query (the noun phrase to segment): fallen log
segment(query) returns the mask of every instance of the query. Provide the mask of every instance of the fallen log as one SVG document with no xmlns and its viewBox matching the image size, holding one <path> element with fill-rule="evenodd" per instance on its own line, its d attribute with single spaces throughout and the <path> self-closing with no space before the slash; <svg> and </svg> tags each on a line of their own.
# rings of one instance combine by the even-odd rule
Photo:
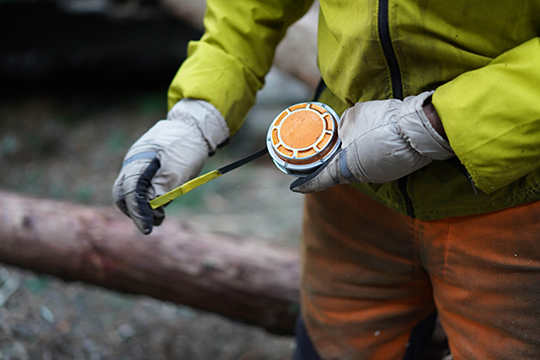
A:
<svg viewBox="0 0 540 360">
<path fill-rule="evenodd" d="M 38 199 L 0 191 L 0 262 L 56 276 L 68 280 L 90 283 L 121 292 L 146 295 L 163 300 L 178 303 L 213 312 L 264 328 L 271 332 L 282 334 L 292 334 L 298 309 L 299 257 L 297 250 L 273 245 L 259 240 L 233 237 L 216 234 L 200 234 L 188 229 L 179 222 L 168 220 L 163 226 L 155 228 L 151 235 L 145 236 L 138 232 L 129 219 L 115 209 L 84 206 L 60 201 Z M 424 360 L 439 360 L 447 354 L 446 335 L 438 322 L 435 334 L 427 348 Z"/>
<path fill-rule="evenodd" d="M 313 5 L 304 17 L 290 27 L 285 37 L 277 48 L 274 61 L 276 66 L 297 78 L 312 88 L 316 87 L 320 79 L 320 73 L 316 64 L 317 47 L 318 1 L 315 1 Z M 159 0 L 160 4 L 169 12 L 192 26 L 200 31 L 204 31 L 203 20 L 206 4 L 206 0 Z"/>
<path fill-rule="evenodd" d="M 297 249 L 283 248 L 253 239 L 244 239 L 215 234 L 200 234 L 190 230 L 171 219 L 148 236 L 141 235 L 129 220 L 115 209 L 91 207 L 50 200 L 38 199 L 0 191 L 0 262 L 60 277 L 64 279 L 81 281 L 128 293 L 141 294 L 214 312 L 232 318 L 263 327 L 270 331 L 283 334 L 292 334 L 298 307 L 299 259 Z"/>
</svg>

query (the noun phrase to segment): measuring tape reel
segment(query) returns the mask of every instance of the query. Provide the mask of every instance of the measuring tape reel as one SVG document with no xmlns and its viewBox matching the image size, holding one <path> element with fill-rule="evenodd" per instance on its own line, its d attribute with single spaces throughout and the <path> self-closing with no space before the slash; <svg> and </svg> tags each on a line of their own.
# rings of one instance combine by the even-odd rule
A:
<svg viewBox="0 0 540 360">
<path fill-rule="evenodd" d="M 339 148 L 341 144 L 338 134 L 339 117 L 332 108 L 325 104 L 317 102 L 304 102 L 288 107 L 275 118 L 269 128 L 267 136 L 267 148 L 276 166 L 285 173 L 300 177 L 306 176 L 314 171 L 330 158 Z"/>
</svg>

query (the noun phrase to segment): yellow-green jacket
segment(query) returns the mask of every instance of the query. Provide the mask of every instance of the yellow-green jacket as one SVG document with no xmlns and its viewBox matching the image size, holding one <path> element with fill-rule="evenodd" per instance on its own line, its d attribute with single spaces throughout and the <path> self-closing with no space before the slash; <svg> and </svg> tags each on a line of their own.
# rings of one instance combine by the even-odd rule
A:
<svg viewBox="0 0 540 360">
<path fill-rule="evenodd" d="M 476 196 L 464 171 L 446 161 L 436 161 L 403 179 L 385 184 L 354 184 L 357 188 L 395 210 L 426 220 L 487 212 L 540 199 L 540 0 L 509 1 L 497 0 L 458 0 L 452 1 L 418 0 L 320 0 L 320 12 L 318 42 L 318 63 L 326 88 L 319 98 L 340 113 L 357 102 L 415 95 L 426 90 L 435 89 L 433 103 L 439 114 L 451 145 L 457 156 L 455 163 L 464 165 L 479 191 Z M 303 15 L 311 5 L 311 1 L 293 0 L 208 0 L 205 21 L 206 31 L 200 41 L 189 43 L 189 55 L 174 79 L 169 92 L 169 106 L 184 97 L 203 99 L 217 107 L 226 119 L 233 134 L 237 131 L 255 100 L 255 93 L 262 87 L 265 75 L 271 66 L 275 48 L 289 25 Z"/>
</svg>

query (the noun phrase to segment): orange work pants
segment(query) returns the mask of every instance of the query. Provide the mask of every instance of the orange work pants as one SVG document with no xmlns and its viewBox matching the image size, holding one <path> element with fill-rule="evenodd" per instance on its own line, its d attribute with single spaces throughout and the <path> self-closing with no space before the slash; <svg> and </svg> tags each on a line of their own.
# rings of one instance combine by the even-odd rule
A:
<svg viewBox="0 0 540 360">
<path fill-rule="evenodd" d="M 398 360 L 403 357 L 411 331 L 420 320 L 437 310 L 455 360 L 540 359 L 540 201 L 490 213 L 431 221 L 420 221 L 397 213 L 348 186 L 336 186 L 326 191 L 306 196 L 306 203 L 302 250 L 303 259 L 301 300 L 302 316 L 309 336 L 322 359 L 349 359 Z"/>
</svg>

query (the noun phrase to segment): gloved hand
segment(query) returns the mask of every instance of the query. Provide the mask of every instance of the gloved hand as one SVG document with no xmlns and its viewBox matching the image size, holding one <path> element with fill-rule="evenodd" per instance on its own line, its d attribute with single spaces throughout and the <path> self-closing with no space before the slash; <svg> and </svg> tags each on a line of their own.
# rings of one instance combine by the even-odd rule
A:
<svg viewBox="0 0 540 360">
<path fill-rule="evenodd" d="M 168 112 L 167 119 L 159 121 L 138 140 L 134 143 L 125 156 L 122 169 L 113 186 L 113 196 L 116 206 L 125 214 L 132 219 L 139 230 L 144 234 L 149 234 L 153 227 L 161 224 L 165 216 L 163 208 L 152 210 L 148 202 L 153 199 L 171 190 L 198 175 L 209 155 L 215 151 L 217 147 L 226 141 L 229 137 L 229 130 L 223 117 L 214 106 L 202 100 L 182 99 Z"/>
<path fill-rule="evenodd" d="M 406 97 L 403 101 L 395 99 L 358 103 L 344 112 L 338 132 L 342 143 L 342 150 L 314 173 L 299 179 L 291 184 L 291 191 L 303 193 L 317 192 L 331 187 L 337 184 L 345 184 L 356 182 L 384 183 L 398 179 L 427 165 L 433 160 L 445 160 L 455 155 L 448 142 L 434 129 L 424 111 L 423 106 L 425 101 L 434 92 L 425 92 L 415 96 Z"/>
</svg>

